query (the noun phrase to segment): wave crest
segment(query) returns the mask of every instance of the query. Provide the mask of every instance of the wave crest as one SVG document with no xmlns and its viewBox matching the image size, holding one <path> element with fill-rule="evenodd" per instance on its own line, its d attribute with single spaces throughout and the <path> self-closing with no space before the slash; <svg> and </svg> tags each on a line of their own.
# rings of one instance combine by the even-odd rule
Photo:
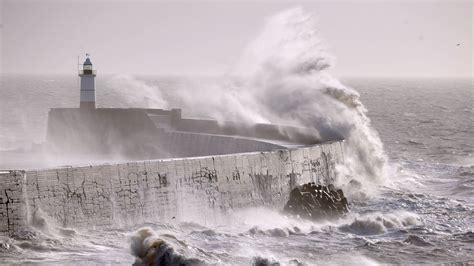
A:
<svg viewBox="0 0 474 266">
<path fill-rule="evenodd" d="M 151 228 L 146 227 L 138 230 L 130 237 L 131 245 L 131 252 L 136 258 L 134 265 L 205 265 L 204 262 L 196 258 L 190 258 L 176 252 L 172 245 L 157 237 Z"/>
<path fill-rule="evenodd" d="M 413 214 L 404 212 L 398 212 L 396 213 L 387 213 L 383 214 L 377 213 L 361 216 L 356 218 L 349 223 L 344 224 L 339 227 L 340 231 L 349 232 L 359 235 L 373 235 L 384 234 L 389 230 L 398 229 L 402 229 L 406 227 L 419 224 L 419 218 Z"/>
</svg>

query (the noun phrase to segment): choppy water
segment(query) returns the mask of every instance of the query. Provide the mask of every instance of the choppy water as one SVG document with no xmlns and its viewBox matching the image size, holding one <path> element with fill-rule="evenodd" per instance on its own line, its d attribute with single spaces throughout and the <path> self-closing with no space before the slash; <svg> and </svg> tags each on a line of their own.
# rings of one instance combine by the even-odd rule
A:
<svg viewBox="0 0 474 266">
<path fill-rule="evenodd" d="M 374 126 L 379 132 L 390 158 L 388 184 L 376 189 L 376 193 L 366 200 L 352 201 L 352 213 L 335 221 L 311 222 L 291 219 L 278 212 L 262 209 L 244 209 L 191 221 L 177 221 L 173 224 L 163 224 L 158 221 L 151 221 L 131 227 L 70 230 L 57 228 L 49 221 L 38 218 L 37 227 L 12 238 L 1 238 L 0 243 L 0 263 L 115 264 L 131 264 L 136 260 L 132 253 L 139 254 L 147 250 L 146 245 L 159 246 L 175 261 L 214 264 L 244 264 L 277 262 L 284 265 L 315 264 L 327 264 L 429 263 L 474 262 L 474 105 L 472 81 L 450 80 L 376 80 L 361 79 L 344 81 L 359 92 Z M 78 93 L 77 80 L 73 77 L 46 77 L 4 76 L 1 81 L 0 98 L 0 149 L 26 147 L 32 142 L 40 142 L 44 139 L 47 112 L 50 107 L 68 107 L 77 105 Z M 129 102 L 111 89 L 109 77 L 97 77 L 99 107 L 150 105 L 146 102 Z M 158 86 L 166 97 L 168 91 L 188 85 L 180 78 L 143 78 L 149 86 Z M 171 100 L 179 107 L 179 99 Z M 144 235 L 149 237 L 144 243 Z M 8 167 L 4 161 L 2 166 Z"/>
</svg>

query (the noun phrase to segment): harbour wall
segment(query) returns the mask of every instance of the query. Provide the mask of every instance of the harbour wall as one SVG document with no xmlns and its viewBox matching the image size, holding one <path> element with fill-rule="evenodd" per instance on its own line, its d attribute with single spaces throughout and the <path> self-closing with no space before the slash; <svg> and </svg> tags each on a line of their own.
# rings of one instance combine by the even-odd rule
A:
<svg viewBox="0 0 474 266">
<path fill-rule="evenodd" d="M 283 147 L 269 142 L 237 136 L 224 134 L 230 132 L 217 130 L 218 125 L 216 121 L 209 123 L 204 120 L 196 120 L 180 119 L 180 113 L 168 115 L 157 115 L 159 110 L 147 109 L 127 109 L 111 108 L 89 109 L 67 108 L 54 108 L 50 110 L 48 117 L 47 146 L 54 154 L 66 154 L 75 157 L 91 154 L 99 157 L 106 158 L 111 155 L 118 155 L 131 161 L 164 158 L 191 157 L 240 153 L 255 151 L 268 151 Z M 166 118 L 170 121 L 161 120 L 153 122 L 148 113 L 154 111 L 154 117 Z M 278 126 L 268 125 L 268 132 L 278 132 Z M 196 126 L 195 131 L 188 131 L 192 126 Z M 268 134 L 260 137 L 266 139 Z M 236 124 L 235 128 L 242 128 Z"/>
<path fill-rule="evenodd" d="M 334 181 L 336 164 L 344 162 L 344 141 L 337 141 L 302 148 L 213 156 L 145 161 L 28 171 L 5 171 L 0 173 L 0 235 L 12 235 L 28 226 L 30 221 L 40 212 L 48 217 L 56 226 L 65 227 L 117 226 L 155 220 L 169 222 L 173 219 L 180 221 L 191 221 L 198 217 L 210 215 L 214 212 L 253 206 L 265 206 L 275 209 L 282 209 L 288 198 L 290 190 L 296 185 L 312 181 L 324 184 Z"/>
</svg>

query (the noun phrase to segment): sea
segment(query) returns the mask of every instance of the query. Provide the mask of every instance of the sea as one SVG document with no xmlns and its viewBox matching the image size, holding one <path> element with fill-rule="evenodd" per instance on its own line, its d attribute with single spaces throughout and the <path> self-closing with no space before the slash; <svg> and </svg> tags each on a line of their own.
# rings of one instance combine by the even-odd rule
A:
<svg viewBox="0 0 474 266">
<path fill-rule="evenodd" d="M 107 228 L 59 228 L 45 217 L 41 226 L 11 237 L 0 237 L 0 264 L 89 265 L 140 265 L 136 258 L 146 250 L 147 241 L 164 244 L 160 254 L 179 265 L 367 265 L 390 264 L 474 264 L 474 88 L 472 80 L 423 78 L 418 79 L 370 78 L 353 78 L 340 81 L 359 93 L 372 127 L 379 135 L 388 158 L 387 165 L 386 182 L 376 187 L 374 193 L 364 198 L 349 199 L 351 212 L 334 220 L 308 221 L 290 217 L 280 211 L 257 207 L 235 210 L 200 220 L 176 221 L 172 223 L 163 223 L 157 220 L 131 226 Z M 79 92 L 77 76 L 68 75 L 12 75 L 0 76 L 0 151 L 29 150 L 45 140 L 48 109 L 55 107 L 78 107 Z M 129 86 L 120 91 L 112 89 L 118 80 L 112 76 L 97 76 L 97 102 L 99 107 L 160 107 L 160 98 L 166 98 L 168 107 L 181 107 L 185 102 L 171 92 L 191 88 L 193 77 L 156 77 L 152 76 L 127 78 Z M 10 157 L 0 157 L 0 169 L 36 168 L 41 158 Z M 199 116 L 183 105 L 183 115 Z"/>
</svg>

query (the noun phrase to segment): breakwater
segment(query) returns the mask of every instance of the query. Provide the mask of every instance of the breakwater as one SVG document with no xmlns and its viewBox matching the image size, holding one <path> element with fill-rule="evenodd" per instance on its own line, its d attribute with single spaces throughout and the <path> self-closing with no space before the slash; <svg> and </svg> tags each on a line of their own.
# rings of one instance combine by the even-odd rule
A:
<svg viewBox="0 0 474 266">
<path fill-rule="evenodd" d="M 299 184 L 312 181 L 325 184 L 334 179 L 335 164 L 344 163 L 344 141 L 337 141 L 302 148 L 214 156 L 144 161 L 27 171 L 15 170 L 0 172 L 0 235 L 11 235 L 27 226 L 37 212 L 43 213 L 58 226 L 63 227 L 117 226 L 159 219 L 165 223 L 174 219 L 181 221 L 192 220 L 194 216 L 202 216 L 217 210 L 224 211 L 235 208 L 255 206 L 265 206 L 275 209 L 282 209 L 288 198 L 290 189 Z"/>
</svg>

